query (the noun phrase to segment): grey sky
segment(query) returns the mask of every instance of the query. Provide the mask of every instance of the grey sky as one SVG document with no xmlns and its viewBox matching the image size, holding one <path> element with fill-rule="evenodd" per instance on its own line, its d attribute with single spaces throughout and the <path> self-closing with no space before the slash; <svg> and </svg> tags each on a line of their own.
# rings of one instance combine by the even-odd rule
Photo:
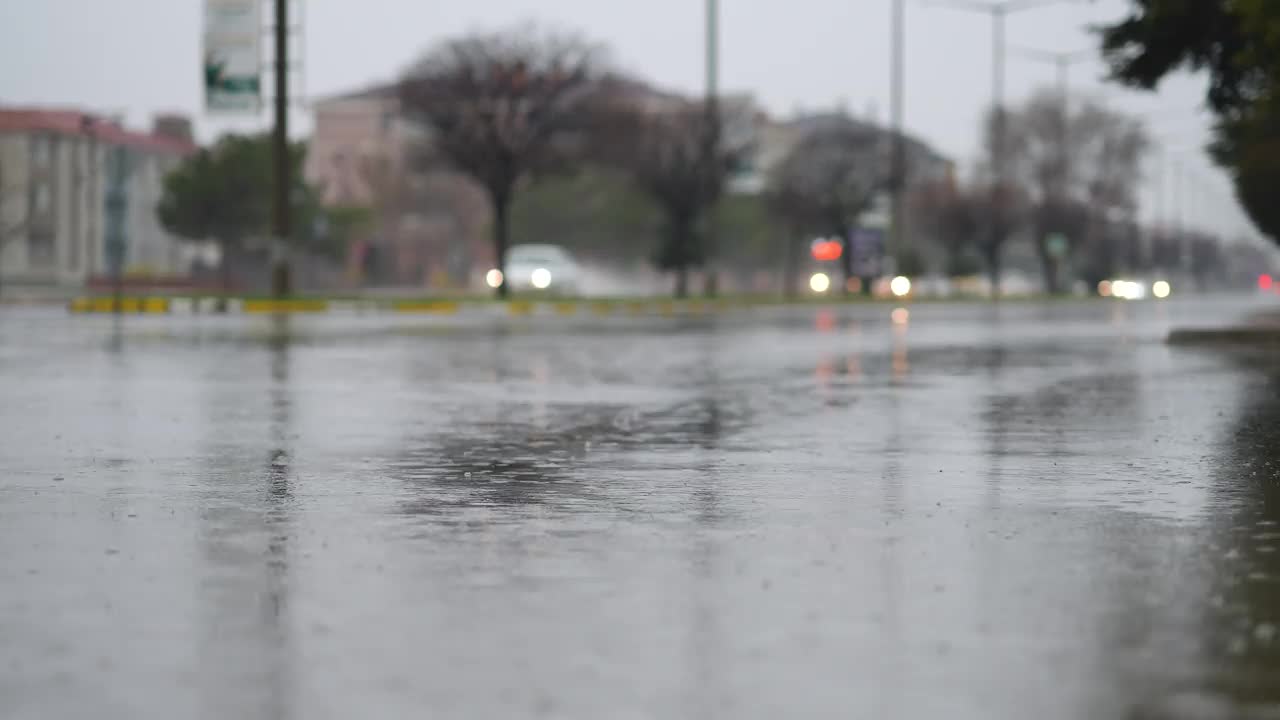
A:
<svg viewBox="0 0 1280 720">
<path fill-rule="evenodd" d="M 435 40 L 472 29 L 502 27 L 526 20 L 576 29 L 612 48 L 615 63 L 665 86 L 696 92 L 702 87 L 702 3 L 697 0 L 466 0 L 305 0 L 305 93 L 318 98 L 392 77 Z M 201 0 L 3 0 L 0 4 L 0 103 L 72 106 L 125 113 L 131 123 L 145 124 L 155 111 L 176 110 L 195 115 L 204 139 L 228 128 L 266 127 L 267 118 L 234 124 L 202 117 L 199 78 Z M 844 106 L 859 115 L 875 112 L 883 121 L 888 115 L 889 0 L 722 0 L 723 28 L 722 87 L 750 91 L 774 114 Z M 907 127 L 965 165 L 975 150 L 979 117 L 991 94 L 991 23 L 989 17 L 930 5 L 924 0 L 907 0 Z M 1115 107 L 1144 116 L 1169 153 L 1186 166 L 1182 210 L 1188 222 L 1212 223 L 1225 232 L 1237 232 L 1243 223 L 1224 177 L 1200 153 L 1210 118 L 1202 110 L 1203 78 L 1174 77 L 1155 94 L 1132 94 L 1100 83 L 1101 64 L 1092 58 L 1071 68 L 1073 90 L 1103 95 Z M 1075 51 L 1096 45 L 1085 27 L 1121 16 L 1128 0 L 1098 0 L 1092 4 L 1055 6 L 1012 15 L 1007 23 L 1009 44 L 1055 51 Z M 1015 103 L 1040 86 L 1055 82 L 1051 65 L 1009 56 L 1007 98 Z M 1144 216 L 1157 214 L 1155 167 L 1144 193 Z M 1175 194 L 1170 181 L 1164 205 L 1169 218 Z"/>
</svg>

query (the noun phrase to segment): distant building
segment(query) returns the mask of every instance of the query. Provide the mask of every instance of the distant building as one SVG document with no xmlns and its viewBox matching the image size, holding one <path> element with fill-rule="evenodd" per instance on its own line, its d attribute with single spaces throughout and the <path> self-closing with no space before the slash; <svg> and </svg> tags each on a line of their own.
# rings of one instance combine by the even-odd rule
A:
<svg viewBox="0 0 1280 720">
<path fill-rule="evenodd" d="M 121 254 L 125 275 L 156 277 L 186 275 L 191 247 L 162 229 L 156 214 L 166 174 L 197 149 L 190 136 L 190 123 L 171 115 L 161 120 L 162 132 L 139 132 L 126 129 L 117 121 L 73 110 L 0 108 L 0 286 L 79 286 L 111 272 L 113 244 Z"/>
<path fill-rule="evenodd" d="M 367 209 L 374 219 L 364 236 L 356 239 L 347 262 L 351 274 L 364 284 L 446 287 L 464 287 L 493 265 L 485 230 L 490 214 L 486 197 L 470 179 L 442 168 L 427 171 L 411 160 L 430 149 L 428 131 L 404 119 L 393 85 L 382 85 L 321 100 L 314 104 L 314 128 L 304 173 L 308 181 L 318 187 L 325 205 Z"/>
<path fill-rule="evenodd" d="M 340 206 L 367 206 L 374 202 L 376 191 L 369 175 L 370 163 L 384 161 L 392 163 L 398 168 L 405 163 L 410 143 L 411 128 L 402 120 L 393 86 L 378 86 L 321 100 L 313 104 L 314 128 L 307 155 L 304 173 L 308 181 L 319 188 L 324 204 Z"/>
</svg>

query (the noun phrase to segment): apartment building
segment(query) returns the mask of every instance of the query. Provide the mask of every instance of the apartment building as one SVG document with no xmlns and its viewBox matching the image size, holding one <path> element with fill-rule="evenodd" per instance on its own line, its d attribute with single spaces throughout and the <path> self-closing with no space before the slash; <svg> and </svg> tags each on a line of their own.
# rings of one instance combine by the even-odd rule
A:
<svg viewBox="0 0 1280 720">
<path fill-rule="evenodd" d="M 126 276 L 162 278 L 186 275 L 193 248 L 163 230 L 156 215 L 165 176 L 196 148 L 190 137 L 189 122 L 179 117 L 157 118 L 157 128 L 149 133 L 130 130 L 117 121 L 76 110 L 0 107 L 0 289 L 23 286 L 73 288 L 110 275 L 118 267 Z"/>
</svg>

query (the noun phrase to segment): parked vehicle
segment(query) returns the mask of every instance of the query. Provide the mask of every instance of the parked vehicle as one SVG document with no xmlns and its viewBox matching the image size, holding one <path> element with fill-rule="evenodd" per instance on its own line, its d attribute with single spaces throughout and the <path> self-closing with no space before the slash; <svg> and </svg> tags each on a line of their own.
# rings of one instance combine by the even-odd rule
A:
<svg viewBox="0 0 1280 720">
<path fill-rule="evenodd" d="M 509 248 L 506 259 L 506 280 L 509 288 L 514 292 L 537 292 L 561 295 L 571 295 L 579 293 L 579 267 L 570 254 L 562 247 L 549 244 L 526 244 Z M 502 281 L 502 274 L 495 269 L 488 274 L 488 283 L 494 287 Z"/>
</svg>

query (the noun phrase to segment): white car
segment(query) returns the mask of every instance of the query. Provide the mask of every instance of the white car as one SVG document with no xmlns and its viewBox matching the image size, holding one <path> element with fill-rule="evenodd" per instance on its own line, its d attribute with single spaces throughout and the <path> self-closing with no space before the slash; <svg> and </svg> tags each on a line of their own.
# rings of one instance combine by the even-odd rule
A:
<svg viewBox="0 0 1280 720">
<path fill-rule="evenodd" d="M 509 248 L 506 259 L 506 278 L 509 288 L 514 292 L 533 291 L 569 295 L 578 293 L 578 266 L 569 253 L 560 246 L 545 244 L 527 244 Z M 501 283 L 502 274 L 495 269 L 488 273 L 487 282 L 492 288 Z"/>
</svg>

